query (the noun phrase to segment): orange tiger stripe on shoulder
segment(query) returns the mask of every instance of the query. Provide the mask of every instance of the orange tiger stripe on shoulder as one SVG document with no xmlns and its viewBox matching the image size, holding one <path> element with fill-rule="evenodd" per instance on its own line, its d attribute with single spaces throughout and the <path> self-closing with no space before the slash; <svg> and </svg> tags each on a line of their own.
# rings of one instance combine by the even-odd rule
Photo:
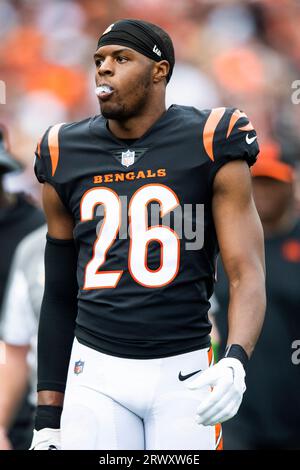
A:
<svg viewBox="0 0 300 470">
<path fill-rule="evenodd" d="M 232 131 L 232 130 L 236 123 L 240 118 L 244 117 L 248 119 L 247 115 L 243 112 L 239 111 L 241 110 L 236 109 L 232 114 L 229 124 L 226 138 L 228 138 L 230 135 Z M 247 125 L 244 126 L 239 128 L 239 130 L 247 131 L 254 130 L 254 128 L 251 122 L 249 121 Z"/>
<path fill-rule="evenodd" d="M 53 177 L 56 171 L 59 159 L 59 131 L 61 127 L 64 123 L 60 123 L 55 125 L 50 129 L 50 130 L 48 134 L 48 146 L 51 160 L 52 170 L 52 175 Z"/>
<path fill-rule="evenodd" d="M 213 145 L 213 141 L 216 128 L 219 123 L 225 112 L 226 107 L 221 107 L 219 108 L 213 108 L 210 113 L 205 124 L 203 132 L 203 142 L 205 150 L 210 159 L 214 162 Z"/>
</svg>

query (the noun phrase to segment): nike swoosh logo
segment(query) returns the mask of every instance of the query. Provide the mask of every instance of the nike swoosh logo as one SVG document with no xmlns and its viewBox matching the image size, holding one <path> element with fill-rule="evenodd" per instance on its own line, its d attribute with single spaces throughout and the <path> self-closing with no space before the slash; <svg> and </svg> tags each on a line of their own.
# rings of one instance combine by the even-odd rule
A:
<svg viewBox="0 0 300 470">
<path fill-rule="evenodd" d="M 248 134 L 246 136 L 246 143 L 249 144 L 253 143 L 257 138 L 257 136 L 255 136 L 251 138 L 250 138 Z"/>
<path fill-rule="evenodd" d="M 201 370 L 202 369 L 198 370 L 186 375 L 182 375 L 181 372 L 181 370 L 178 376 L 178 379 L 181 381 L 183 381 L 198 373 L 199 372 L 203 371 Z"/>
</svg>

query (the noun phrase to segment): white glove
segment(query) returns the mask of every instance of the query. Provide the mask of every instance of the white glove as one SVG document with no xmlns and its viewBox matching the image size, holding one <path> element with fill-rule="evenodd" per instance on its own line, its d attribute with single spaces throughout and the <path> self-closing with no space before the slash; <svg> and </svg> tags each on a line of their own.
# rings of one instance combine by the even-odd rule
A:
<svg viewBox="0 0 300 470">
<path fill-rule="evenodd" d="M 199 390 L 210 386 L 214 389 L 206 395 L 197 410 L 196 422 L 200 424 L 213 426 L 214 425 L 228 420 L 235 416 L 241 404 L 243 395 L 246 389 L 245 380 L 245 371 L 243 365 L 237 358 L 227 357 L 222 359 L 215 365 L 203 371 L 197 378 L 186 385 L 190 390 Z"/>
<path fill-rule="evenodd" d="M 38 431 L 34 430 L 33 433 L 33 439 L 29 450 L 61 450 L 60 437 L 60 429 L 44 428 Z"/>
</svg>

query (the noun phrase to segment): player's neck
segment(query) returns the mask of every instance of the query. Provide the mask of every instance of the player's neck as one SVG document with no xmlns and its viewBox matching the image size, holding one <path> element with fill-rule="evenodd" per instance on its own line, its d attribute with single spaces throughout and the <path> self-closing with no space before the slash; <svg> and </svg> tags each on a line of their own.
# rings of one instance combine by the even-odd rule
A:
<svg viewBox="0 0 300 470">
<path fill-rule="evenodd" d="M 146 133 L 148 129 L 152 127 L 155 122 L 166 112 L 166 107 L 164 102 L 157 106 L 151 105 L 142 115 L 136 116 L 123 121 L 112 120 L 108 120 L 109 129 L 117 138 L 122 139 L 137 139 L 141 137 Z"/>
</svg>

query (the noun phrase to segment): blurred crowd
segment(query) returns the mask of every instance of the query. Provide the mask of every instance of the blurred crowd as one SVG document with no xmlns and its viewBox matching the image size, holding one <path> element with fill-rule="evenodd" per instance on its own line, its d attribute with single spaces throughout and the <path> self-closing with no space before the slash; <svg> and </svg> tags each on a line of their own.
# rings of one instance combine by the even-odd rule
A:
<svg viewBox="0 0 300 470">
<path fill-rule="evenodd" d="M 74 121 L 98 112 L 97 103 L 94 97 L 94 73 L 93 54 L 98 39 L 107 26 L 119 18 L 134 17 L 156 22 L 169 32 L 174 42 L 176 54 L 176 66 L 173 78 L 168 87 L 168 104 L 173 102 L 204 108 L 226 105 L 238 107 L 246 111 L 258 132 L 260 142 L 277 138 L 284 139 L 289 148 L 289 158 L 296 158 L 299 141 L 298 123 L 300 119 L 300 107 L 292 104 L 292 85 L 300 68 L 300 4 L 295 0 L 183 0 L 58 0 L 0 0 L 0 79 L 6 83 L 6 105 L 0 105 L 0 122 L 9 126 L 13 153 L 29 168 L 21 178 L 21 186 L 31 191 L 36 190 L 31 168 L 34 148 L 38 139 L 48 126 L 58 122 Z"/>
<path fill-rule="evenodd" d="M 9 129 L 10 151 L 25 169 L 21 174 L 9 173 L 4 175 L 4 188 L 10 192 L 23 191 L 29 193 L 39 205 L 40 189 L 33 174 L 32 165 L 36 145 L 43 132 L 51 125 L 61 122 L 77 121 L 99 112 L 95 95 L 93 54 L 99 37 L 109 25 L 119 18 L 140 18 L 157 24 L 167 30 L 174 42 L 176 57 L 174 74 L 167 88 L 167 104 L 175 103 L 207 108 L 223 106 L 236 107 L 245 111 L 256 129 L 262 150 L 261 158 L 269 158 L 270 162 L 255 175 L 258 179 L 254 185 L 256 200 L 265 231 L 268 264 L 288 280 L 300 277 L 300 227 L 298 217 L 300 213 L 300 169 L 300 106 L 295 100 L 298 78 L 300 87 L 300 2 L 295 0 L 42 0 L 0 0 L 0 82 L 5 85 L 6 94 L 0 96 L 0 123 Z M 265 346 L 271 356 L 283 330 L 289 328 L 284 349 L 288 353 L 282 364 L 284 370 L 289 361 L 287 380 L 293 375 L 293 390 L 299 390 L 299 372 L 289 359 L 291 341 L 297 339 L 299 320 L 300 300 L 297 283 L 288 283 L 280 298 L 275 295 L 282 287 L 281 279 L 269 276 L 268 294 L 278 301 L 271 306 L 267 318 L 277 315 L 282 320 L 277 329 L 275 338 L 272 329 L 272 322 L 268 323 L 265 331 L 271 333 L 256 355 L 264 369 Z M 294 432 L 298 425 L 288 428 L 282 424 L 285 418 L 280 415 L 278 421 L 283 433 L 264 441 L 254 442 L 252 428 L 249 432 L 249 442 L 237 442 L 236 437 L 241 430 L 242 420 L 236 428 L 228 429 L 228 436 L 234 436 L 233 448 L 253 448 L 282 446 L 294 448 L 298 445 L 300 436 Z M 222 270 L 217 299 L 221 313 L 218 321 L 221 334 L 224 328 L 222 314 L 226 315 L 228 287 L 222 281 Z M 253 388 L 248 393 L 255 403 L 256 396 L 253 392 L 256 379 L 256 368 L 253 374 Z M 246 407 L 253 418 L 253 411 L 246 401 L 244 422 L 249 422 Z M 263 207 L 263 201 L 272 200 L 275 193 L 277 197 L 269 207 Z M 269 400 L 269 417 L 277 416 Z M 266 378 L 265 383 L 265 400 L 271 383 Z M 281 388 L 275 374 L 272 386 Z M 279 409 L 282 398 L 281 394 L 274 405 Z M 291 323 L 284 317 L 285 311 L 290 314 Z M 36 224 L 38 228 L 44 222 L 42 217 Z M 252 426 L 260 426 L 258 417 Z M 16 300 L 12 288 L 12 305 Z M 291 409 L 295 397 L 290 395 Z M 35 237 L 31 247 L 37 246 Z M 46 227 L 41 228 L 43 238 Z"/>
</svg>

